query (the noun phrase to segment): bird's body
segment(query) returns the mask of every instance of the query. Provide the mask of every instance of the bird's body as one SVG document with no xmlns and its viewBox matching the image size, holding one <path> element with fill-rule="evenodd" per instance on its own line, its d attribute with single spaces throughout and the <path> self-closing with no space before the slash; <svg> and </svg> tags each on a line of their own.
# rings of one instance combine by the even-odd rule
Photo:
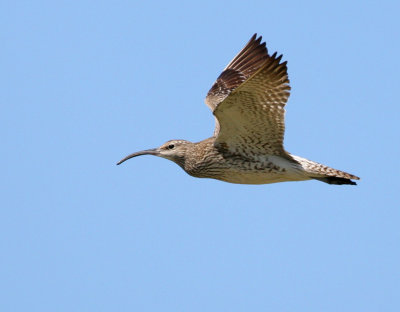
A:
<svg viewBox="0 0 400 312">
<path fill-rule="evenodd" d="M 288 181 L 300 181 L 314 179 L 331 184 L 356 184 L 350 179 L 360 179 L 355 176 L 288 153 L 283 147 L 284 123 L 284 107 L 289 96 L 290 87 L 287 73 L 286 62 L 280 63 L 282 56 L 276 57 L 276 53 L 270 56 L 263 42 L 254 35 L 249 42 L 227 66 L 207 94 L 206 103 L 211 109 L 216 119 L 216 128 L 212 137 L 197 143 L 181 140 L 170 140 L 158 148 L 134 153 L 121 160 L 118 164 L 130 158 L 141 155 L 149 154 L 162 157 L 173 161 L 183 168 L 187 173 L 195 177 L 216 179 L 232 183 L 247 184 L 263 184 Z"/>
<path fill-rule="evenodd" d="M 187 173 L 195 177 L 204 178 L 212 178 L 232 183 L 247 184 L 263 184 L 293 180 L 304 180 L 308 179 L 295 164 L 282 157 L 271 155 L 257 155 L 244 157 L 230 154 L 229 152 L 215 146 L 213 137 L 197 143 L 186 143 L 187 153 L 193 157 L 186 157 L 183 162 L 177 162 Z"/>
</svg>

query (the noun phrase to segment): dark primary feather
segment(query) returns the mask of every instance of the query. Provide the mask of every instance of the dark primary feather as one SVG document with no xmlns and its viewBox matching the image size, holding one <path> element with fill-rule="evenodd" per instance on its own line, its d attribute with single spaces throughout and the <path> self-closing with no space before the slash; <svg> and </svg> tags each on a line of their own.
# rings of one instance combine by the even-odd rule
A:
<svg viewBox="0 0 400 312">
<path fill-rule="evenodd" d="M 233 59 L 226 67 L 217 79 L 209 91 L 206 98 L 206 103 L 210 108 L 213 111 L 219 103 L 227 97 L 233 90 L 239 86 L 258 70 L 260 69 L 267 59 L 269 57 L 265 42 L 261 44 L 262 37 L 258 37 L 255 33 L 246 45 Z"/>
</svg>

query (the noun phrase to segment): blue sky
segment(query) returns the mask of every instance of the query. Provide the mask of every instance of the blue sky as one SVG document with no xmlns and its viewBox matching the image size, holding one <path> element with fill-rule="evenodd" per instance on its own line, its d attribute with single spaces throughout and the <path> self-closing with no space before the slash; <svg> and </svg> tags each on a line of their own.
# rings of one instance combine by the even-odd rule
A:
<svg viewBox="0 0 400 312">
<path fill-rule="evenodd" d="M 4 311 L 400 311 L 399 190 L 399 110 L 398 94 L 400 7 L 397 1 L 270 1 L 203 1 L 199 2 L 159 1 L 9 1 L 0 3 L 0 51 L 2 162 L 0 226 L 0 309 Z M 192 178 L 173 163 L 156 157 L 139 157 L 118 167 L 114 164 L 128 153 L 158 146 L 170 139 L 202 140 L 213 133 L 214 119 L 202 100 L 220 72 L 255 32 L 263 36 L 270 52 L 279 51 L 287 61 L 292 90 L 287 108 L 285 147 L 289 152 L 356 174 L 362 178 L 358 186 L 332 186 L 317 181 L 284 183 L 256 186 L 230 184 L 212 180 Z"/>
</svg>

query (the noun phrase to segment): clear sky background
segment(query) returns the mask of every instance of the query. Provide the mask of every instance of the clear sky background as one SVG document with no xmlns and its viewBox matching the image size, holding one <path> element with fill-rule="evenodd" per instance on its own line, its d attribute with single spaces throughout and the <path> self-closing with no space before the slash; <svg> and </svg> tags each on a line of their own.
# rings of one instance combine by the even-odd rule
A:
<svg viewBox="0 0 400 312">
<path fill-rule="evenodd" d="M 397 1 L 56 1 L 5 1 L 0 4 L 1 169 L 0 250 L 0 311 L 356 311 L 400 311 L 399 99 L 400 5 Z M 292 153 L 359 175 L 362 179 L 357 186 L 333 186 L 316 181 L 283 183 L 257 186 L 228 184 L 220 181 L 190 177 L 174 163 L 152 156 L 136 158 L 120 166 L 114 164 L 128 153 L 158 146 L 171 138 L 199 141 L 212 135 L 214 119 L 202 100 L 220 72 L 256 31 L 263 36 L 270 52 L 279 51 L 287 61 L 292 91 L 287 107 L 285 148 Z"/>
</svg>

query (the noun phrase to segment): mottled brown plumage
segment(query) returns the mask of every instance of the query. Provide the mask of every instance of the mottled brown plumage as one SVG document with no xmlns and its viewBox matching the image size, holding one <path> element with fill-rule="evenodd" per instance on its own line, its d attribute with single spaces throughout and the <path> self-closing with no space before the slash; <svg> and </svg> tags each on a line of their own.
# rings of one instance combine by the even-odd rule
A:
<svg viewBox="0 0 400 312">
<path fill-rule="evenodd" d="M 135 153 L 124 158 L 119 164 L 130 158 L 141 155 L 149 154 L 169 159 L 181 166 L 187 173 L 195 177 L 220 179 L 226 182 L 248 184 L 262 184 L 287 181 L 297 181 L 315 179 L 331 184 L 357 184 L 350 179 L 360 179 L 355 176 L 288 153 L 283 146 L 285 124 L 284 123 L 285 106 L 290 94 L 290 89 L 286 63 L 281 61 L 282 55 L 277 57 L 277 53 L 269 56 L 265 43 L 261 43 L 261 38 L 255 34 L 247 44 L 227 66 L 210 89 L 205 100 L 215 116 L 216 122 L 214 133 L 212 137 L 197 143 L 180 140 L 169 141 L 158 148 Z"/>
</svg>

